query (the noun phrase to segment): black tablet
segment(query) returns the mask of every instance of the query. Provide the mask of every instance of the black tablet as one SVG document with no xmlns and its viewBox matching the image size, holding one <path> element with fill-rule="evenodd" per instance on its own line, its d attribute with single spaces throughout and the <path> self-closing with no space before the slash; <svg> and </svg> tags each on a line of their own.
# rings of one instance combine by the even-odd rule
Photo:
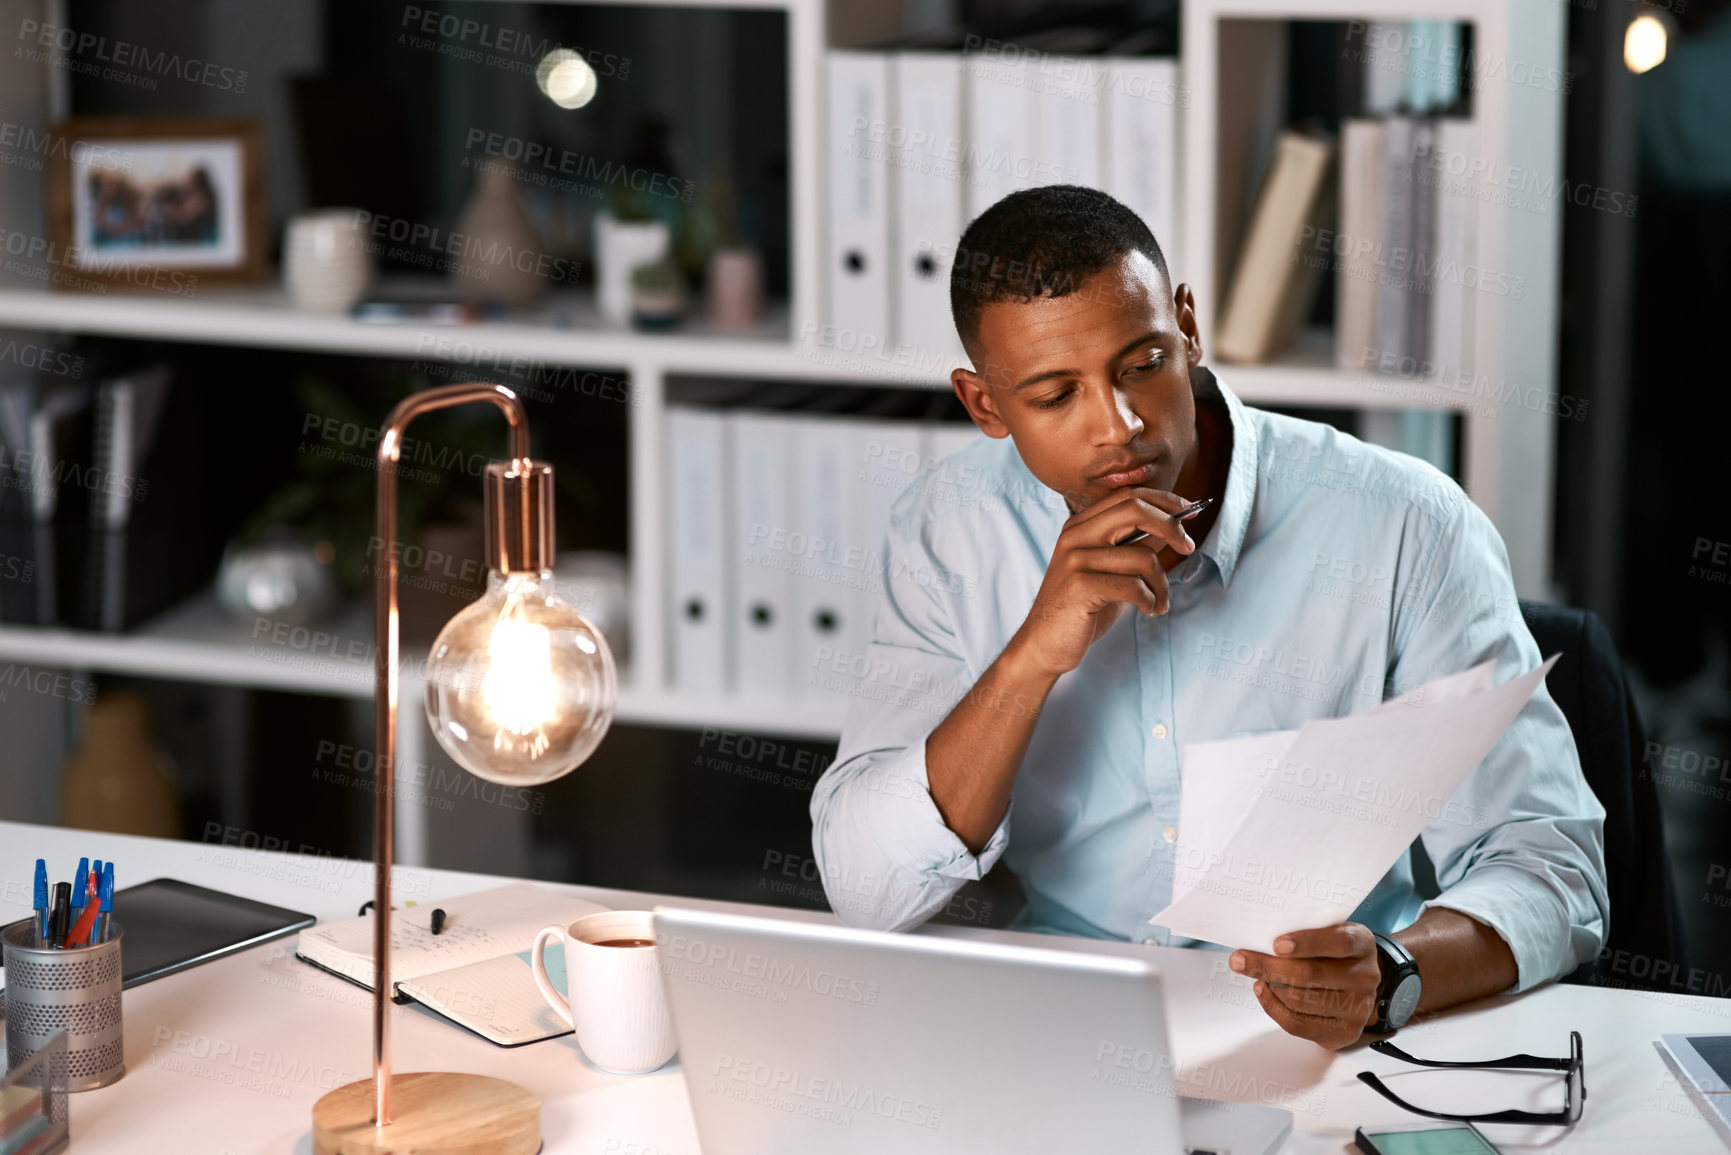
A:
<svg viewBox="0 0 1731 1155">
<path fill-rule="evenodd" d="M 112 916 L 124 929 L 122 986 L 127 989 L 281 937 L 315 924 L 316 917 L 165 877 L 115 891 Z"/>
<path fill-rule="evenodd" d="M 129 988 L 294 933 L 316 923 L 316 917 L 172 879 L 158 879 L 114 892 L 113 917 L 124 927 L 123 958 L 123 988 Z"/>
</svg>

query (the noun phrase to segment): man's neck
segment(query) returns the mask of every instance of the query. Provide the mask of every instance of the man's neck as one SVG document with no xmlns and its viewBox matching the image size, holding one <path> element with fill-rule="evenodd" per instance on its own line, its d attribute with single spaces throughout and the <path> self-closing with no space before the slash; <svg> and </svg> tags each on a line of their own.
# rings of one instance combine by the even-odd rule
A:
<svg viewBox="0 0 1731 1155">
<path fill-rule="evenodd" d="M 1192 374 L 1195 400 L 1196 439 L 1194 452 L 1181 468 L 1174 491 L 1189 502 L 1208 497 L 1213 499 L 1210 506 L 1185 523 L 1186 531 L 1199 546 L 1209 534 L 1223 506 L 1233 446 L 1233 432 L 1229 412 L 1209 370 L 1199 366 Z M 1159 555 L 1163 568 L 1170 571 L 1183 557 L 1169 549 L 1162 549 Z"/>
</svg>

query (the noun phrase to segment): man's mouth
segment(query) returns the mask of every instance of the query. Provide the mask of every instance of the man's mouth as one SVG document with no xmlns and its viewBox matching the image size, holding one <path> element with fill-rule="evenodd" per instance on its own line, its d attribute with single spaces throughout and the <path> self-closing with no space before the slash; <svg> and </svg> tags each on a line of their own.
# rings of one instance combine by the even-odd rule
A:
<svg viewBox="0 0 1731 1155">
<path fill-rule="evenodd" d="M 1161 458 L 1156 457 L 1134 465 L 1100 475 L 1094 478 L 1095 483 L 1112 488 L 1118 488 L 1150 484 L 1161 463 Z"/>
</svg>

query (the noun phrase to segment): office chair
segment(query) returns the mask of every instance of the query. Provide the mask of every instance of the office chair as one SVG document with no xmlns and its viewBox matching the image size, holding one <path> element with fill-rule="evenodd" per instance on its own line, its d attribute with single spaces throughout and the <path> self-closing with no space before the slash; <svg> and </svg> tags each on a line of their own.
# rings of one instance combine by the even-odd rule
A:
<svg viewBox="0 0 1731 1155">
<path fill-rule="evenodd" d="M 1641 770 L 1646 736 L 1611 636 L 1595 614 L 1581 609 L 1522 601 L 1520 608 L 1542 655 L 1564 653 L 1546 679 L 1547 688 L 1567 719 L 1576 742 L 1585 779 L 1605 809 L 1605 860 L 1610 909 L 1609 935 L 1599 955 L 1561 980 L 1570 983 L 1681 991 L 1668 980 L 1685 972 L 1683 925 L 1673 886 L 1655 783 Z M 1657 982 L 1651 977 L 1658 961 L 1668 963 Z"/>
</svg>

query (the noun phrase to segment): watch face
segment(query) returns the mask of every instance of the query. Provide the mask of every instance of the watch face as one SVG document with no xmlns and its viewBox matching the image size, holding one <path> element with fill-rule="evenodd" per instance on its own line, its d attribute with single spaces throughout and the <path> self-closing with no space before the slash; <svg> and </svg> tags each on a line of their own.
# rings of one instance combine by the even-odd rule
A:
<svg viewBox="0 0 1731 1155">
<path fill-rule="evenodd" d="M 1422 985 L 1418 974 L 1412 974 L 1401 980 L 1390 996 L 1388 1002 L 1387 1020 L 1391 1028 L 1398 1028 L 1405 1025 L 1413 1015 L 1420 997 Z"/>
</svg>

